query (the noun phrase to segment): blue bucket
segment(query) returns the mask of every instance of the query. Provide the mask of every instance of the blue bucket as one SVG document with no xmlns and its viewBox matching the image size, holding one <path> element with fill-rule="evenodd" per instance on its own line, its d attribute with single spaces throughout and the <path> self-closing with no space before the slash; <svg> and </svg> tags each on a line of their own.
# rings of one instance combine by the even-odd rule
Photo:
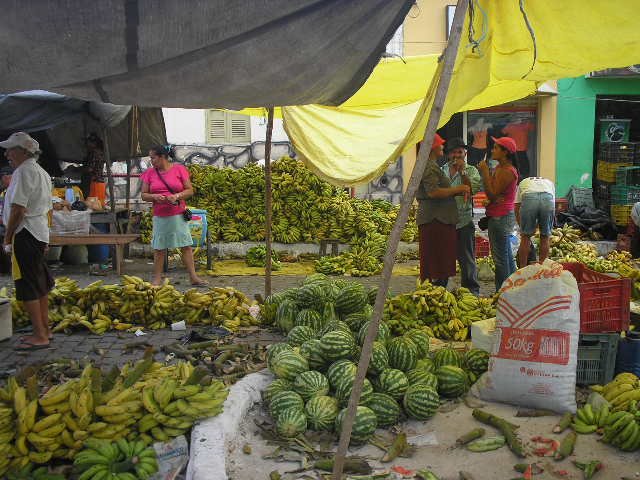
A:
<svg viewBox="0 0 640 480">
<path fill-rule="evenodd" d="M 88 263 L 102 263 L 106 262 L 109 257 L 109 245 L 87 245 L 88 255 Z M 102 224 L 94 224 L 93 227 L 98 231 L 102 233 L 109 233 L 109 223 L 104 223 Z"/>
<path fill-rule="evenodd" d="M 640 334 L 633 332 L 627 332 L 626 336 L 619 341 L 616 363 L 616 373 L 630 372 L 640 377 Z"/>
</svg>

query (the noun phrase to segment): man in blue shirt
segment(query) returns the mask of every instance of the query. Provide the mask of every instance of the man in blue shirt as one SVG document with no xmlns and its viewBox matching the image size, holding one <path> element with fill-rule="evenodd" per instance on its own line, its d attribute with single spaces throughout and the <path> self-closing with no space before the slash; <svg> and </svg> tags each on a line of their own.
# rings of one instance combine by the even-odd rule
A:
<svg viewBox="0 0 640 480">
<path fill-rule="evenodd" d="M 461 286 L 468 289 L 475 295 L 479 295 L 479 288 L 475 255 L 475 226 L 473 220 L 473 202 L 471 196 L 466 202 L 463 196 L 456 196 L 456 200 L 458 212 L 458 222 L 456 226 L 457 240 L 457 258 L 461 272 Z M 447 163 L 441 167 L 446 176 L 450 179 L 452 187 L 459 185 L 468 185 L 471 189 L 472 196 L 482 189 L 482 180 L 478 171 L 475 167 L 468 165 L 466 161 L 467 147 L 461 138 L 454 138 L 447 143 Z"/>
</svg>

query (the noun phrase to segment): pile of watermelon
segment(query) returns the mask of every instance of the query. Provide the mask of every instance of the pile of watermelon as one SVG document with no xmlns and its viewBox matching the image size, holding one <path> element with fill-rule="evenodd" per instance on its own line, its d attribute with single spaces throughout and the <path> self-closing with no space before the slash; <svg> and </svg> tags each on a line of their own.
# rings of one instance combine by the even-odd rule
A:
<svg viewBox="0 0 640 480">
<path fill-rule="evenodd" d="M 307 429 L 339 432 L 351 392 L 361 351 L 369 324 L 376 293 L 375 289 L 367 291 L 362 284 L 341 279 L 332 280 L 321 273 L 308 276 L 300 288 L 285 290 L 268 297 L 261 313 L 267 322 L 272 322 L 287 335 L 285 342 L 271 345 L 267 351 L 267 365 L 277 378 L 266 390 L 264 396 L 279 435 L 288 438 L 304 433 Z M 450 347 L 429 354 L 429 334 L 417 328 L 395 338 L 385 323 L 379 326 L 350 441 L 355 444 L 366 442 L 378 427 L 389 427 L 408 417 L 423 421 L 432 417 L 440 406 L 440 396 L 454 398 L 465 394 L 470 386 L 487 368 L 489 356 L 485 351 L 473 349 L 463 354 Z"/>
</svg>

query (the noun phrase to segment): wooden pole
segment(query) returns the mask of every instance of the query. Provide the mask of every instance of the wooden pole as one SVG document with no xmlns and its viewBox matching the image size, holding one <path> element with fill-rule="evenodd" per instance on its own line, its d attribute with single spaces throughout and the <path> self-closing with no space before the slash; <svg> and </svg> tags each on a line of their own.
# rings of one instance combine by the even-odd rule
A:
<svg viewBox="0 0 640 480">
<path fill-rule="evenodd" d="M 110 155 L 109 145 L 108 138 L 108 132 L 107 128 L 103 128 L 104 155 L 107 169 L 108 180 L 108 184 L 110 200 L 110 208 L 112 213 L 115 212 L 115 203 L 114 184 L 112 172 L 112 163 Z"/>
<path fill-rule="evenodd" d="M 333 480 L 341 480 L 345 458 L 350 439 L 357 406 L 361 395 L 364 380 L 370 360 L 373 341 L 377 334 L 382 315 L 386 294 L 388 290 L 398 244 L 417 190 L 427 163 L 430 148 L 422 148 L 419 153 L 408 184 L 401 200 L 399 212 L 388 241 L 387 251 L 385 255 L 381 282 L 376 297 L 372 319 L 369 325 L 359 361 L 357 371 L 348 405 L 347 411 L 342 423 L 340 438 L 335 458 L 333 472 Z M 450 36 L 442 60 L 443 64 L 440 76 L 433 79 L 437 84 L 433 103 L 423 138 L 423 146 L 430 146 L 435 135 L 447 94 L 458 49 L 465 17 L 467 12 L 469 0 L 458 0 Z"/>
<path fill-rule="evenodd" d="M 274 107 L 269 107 L 265 147 L 265 207 L 266 211 L 265 220 L 266 223 L 265 228 L 266 260 L 265 271 L 265 299 L 271 294 L 271 283 L 272 261 L 271 255 L 272 247 L 272 194 L 271 163 L 271 149 L 274 113 Z"/>
</svg>

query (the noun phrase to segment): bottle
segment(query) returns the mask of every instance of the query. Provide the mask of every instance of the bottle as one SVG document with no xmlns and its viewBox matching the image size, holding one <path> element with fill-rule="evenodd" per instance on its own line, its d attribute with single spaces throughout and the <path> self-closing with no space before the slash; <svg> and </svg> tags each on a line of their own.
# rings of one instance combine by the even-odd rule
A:
<svg viewBox="0 0 640 480">
<path fill-rule="evenodd" d="M 71 186 L 67 186 L 65 193 L 65 200 L 71 204 L 75 201 L 75 193 L 72 187 Z"/>
</svg>

